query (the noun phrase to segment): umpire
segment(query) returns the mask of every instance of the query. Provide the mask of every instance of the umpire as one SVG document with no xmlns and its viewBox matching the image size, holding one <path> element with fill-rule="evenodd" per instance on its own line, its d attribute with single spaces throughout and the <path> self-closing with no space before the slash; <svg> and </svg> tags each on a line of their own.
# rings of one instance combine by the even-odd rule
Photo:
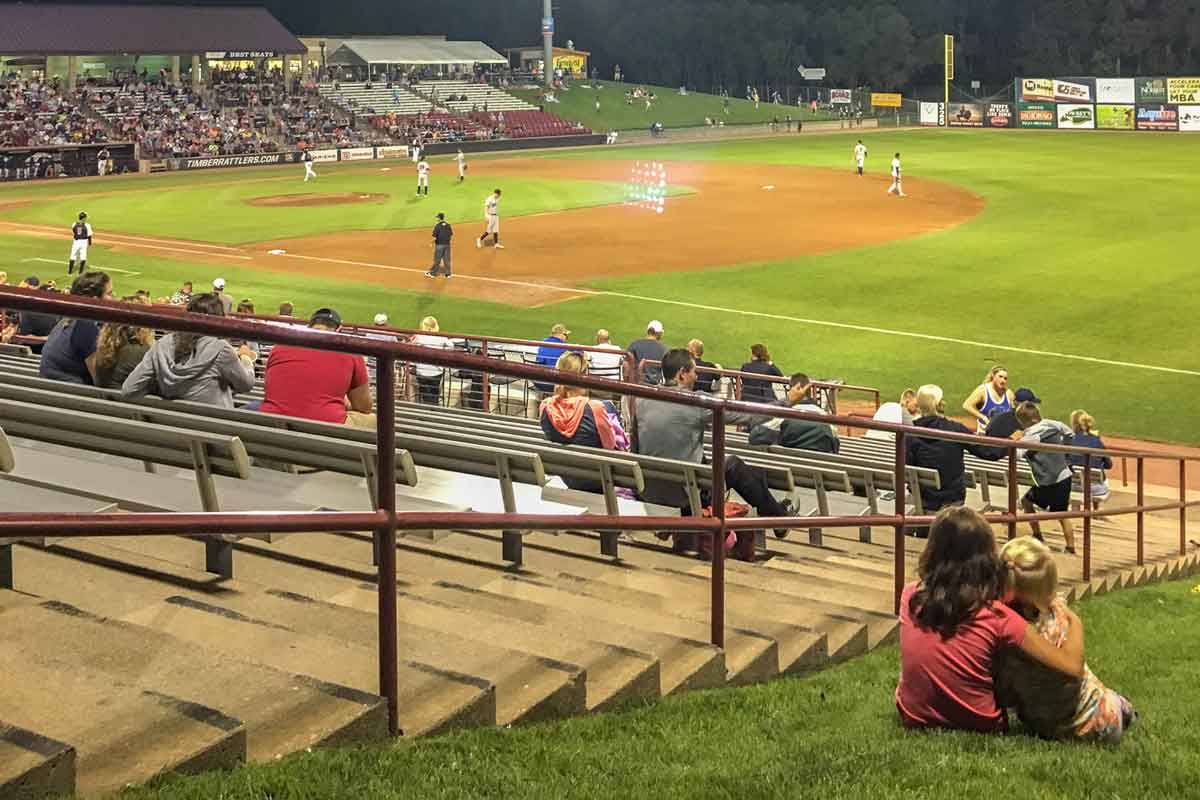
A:
<svg viewBox="0 0 1200 800">
<path fill-rule="evenodd" d="M 439 268 L 444 265 L 444 276 L 447 278 L 451 277 L 451 241 L 453 234 L 452 226 L 446 222 L 444 213 L 437 213 L 437 222 L 432 231 L 434 254 L 433 263 L 426 275 L 431 278 L 436 278 L 439 274 Z"/>
</svg>

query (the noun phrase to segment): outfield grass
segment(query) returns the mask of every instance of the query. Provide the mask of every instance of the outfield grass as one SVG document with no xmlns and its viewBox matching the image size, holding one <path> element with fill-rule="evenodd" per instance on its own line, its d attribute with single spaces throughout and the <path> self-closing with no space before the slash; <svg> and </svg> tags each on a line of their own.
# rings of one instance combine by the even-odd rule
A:
<svg viewBox="0 0 1200 800">
<path fill-rule="evenodd" d="M 954 732 L 913 733 L 899 728 L 892 699 L 898 668 L 898 651 L 892 646 L 805 679 L 784 679 L 753 687 L 690 693 L 627 711 L 512 729 L 484 729 L 386 748 L 322 750 L 232 772 L 166 780 L 157 786 L 124 792 L 123 800 L 211 800 L 215 798 L 521 798 L 623 798 L 648 797 L 873 799 L 926 798 L 1194 798 L 1200 735 L 1200 627 L 1200 593 L 1188 582 L 1172 582 L 1091 599 L 1077 606 L 1087 628 L 1088 663 L 1101 679 L 1130 698 L 1143 716 L 1118 748 L 1052 743 L 1021 735 L 1004 737 Z"/>
</svg>

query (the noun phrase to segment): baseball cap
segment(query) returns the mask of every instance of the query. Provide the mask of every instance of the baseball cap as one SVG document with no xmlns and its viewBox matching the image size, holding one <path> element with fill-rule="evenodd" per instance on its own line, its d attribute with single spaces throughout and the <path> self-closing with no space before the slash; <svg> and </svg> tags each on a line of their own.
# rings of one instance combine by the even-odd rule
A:
<svg viewBox="0 0 1200 800">
<path fill-rule="evenodd" d="M 212 284 L 214 289 L 224 289 L 226 284 L 225 279 L 219 277 L 214 280 Z"/>
<path fill-rule="evenodd" d="M 330 308 L 322 308 L 315 310 L 310 318 L 310 325 L 318 323 L 332 327 L 337 328 L 342 325 L 342 319 L 336 311 Z"/>
<path fill-rule="evenodd" d="M 35 275 L 31 275 L 26 278 L 23 282 L 30 287 L 36 287 L 40 285 L 40 279 Z"/>
<path fill-rule="evenodd" d="M 570 330 L 562 323 L 556 323 L 551 330 L 551 334 L 570 335 Z"/>
<path fill-rule="evenodd" d="M 78 217 L 81 221 L 87 218 L 87 213 L 81 211 Z"/>
<path fill-rule="evenodd" d="M 373 322 L 375 326 L 382 326 L 388 324 L 388 316 L 384 313 L 379 313 L 374 316 Z"/>
<path fill-rule="evenodd" d="M 1018 388 L 1014 394 L 1014 398 L 1017 403 L 1025 402 L 1040 403 L 1042 402 L 1030 388 Z"/>
<path fill-rule="evenodd" d="M 444 220 L 445 218 L 445 214 L 440 212 L 436 215 L 436 218 L 440 220 Z"/>
<path fill-rule="evenodd" d="M 647 326 L 647 331 L 652 331 L 656 333 L 663 333 L 664 329 L 663 323 L 658 320 L 651 320 Z"/>
</svg>

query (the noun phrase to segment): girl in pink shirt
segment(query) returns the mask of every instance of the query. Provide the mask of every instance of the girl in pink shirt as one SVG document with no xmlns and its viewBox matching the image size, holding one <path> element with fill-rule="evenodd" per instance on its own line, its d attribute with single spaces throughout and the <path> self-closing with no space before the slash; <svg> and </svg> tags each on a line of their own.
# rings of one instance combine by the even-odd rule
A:
<svg viewBox="0 0 1200 800">
<path fill-rule="evenodd" d="M 936 516 L 918 566 L 920 581 L 906 587 L 901 598 L 900 621 L 901 674 L 895 697 L 902 724 L 909 727 L 941 727 L 990 732 L 1007 731 L 1007 717 L 996 703 L 992 664 L 1001 648 L 1016 648 L 1049 667 L 1078 679 L 1084 672 L 1082 624 L 1073 624 L 1061 650 L 1048 642 L 1023 618 L 1001 602 L 1006 586 L 1004 567 L 998 557 L 991 527 L 979 513 L 962 506 L 945 508 Z M 1072 611 L 1066 610 L 1074 622 L 1078 622 Z"/>
</svg>

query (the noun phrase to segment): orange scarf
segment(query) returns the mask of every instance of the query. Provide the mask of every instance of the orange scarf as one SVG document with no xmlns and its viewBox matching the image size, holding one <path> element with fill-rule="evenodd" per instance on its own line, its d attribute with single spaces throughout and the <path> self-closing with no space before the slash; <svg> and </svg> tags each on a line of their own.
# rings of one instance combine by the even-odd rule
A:
<svg viewBox="0 0 1200 800">
<path fill-rule="evenodd" d="M 603 449 L 615 449 L 615 435 L 603 404 L 599 401 L 591 400 L 584 396 L 563 397 L 556 395 L 543 400 L 540 407 L 540 413 L 546 414 L 552 426 L 566 438 L 570 439 L 574 437 L 584 417 L 585 409 L 591 407 L 594 421 Z"/>
</svg>

